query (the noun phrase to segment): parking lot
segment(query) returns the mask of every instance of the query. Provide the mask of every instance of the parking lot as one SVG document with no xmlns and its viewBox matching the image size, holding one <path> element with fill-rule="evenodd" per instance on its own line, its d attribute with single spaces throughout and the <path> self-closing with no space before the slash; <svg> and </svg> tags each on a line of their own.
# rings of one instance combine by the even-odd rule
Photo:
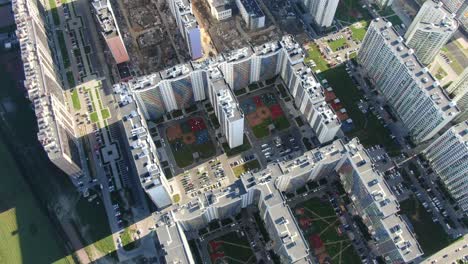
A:
<svg viewBox="0 0 468 264">
<path fill-rule="evenodd" d="M 302 154 L 304 150 L 301 142 L 300 144 L 300 139 L 298 139 L 292 135 L 280 135 L 282 136 L 277 136 L 273 138 L 269 139 L 261 145 L 261 151 L 260 156 L 264 157 L 267 162 L 270 162 L 274 160 L 290 160 Z"/>
</svg>

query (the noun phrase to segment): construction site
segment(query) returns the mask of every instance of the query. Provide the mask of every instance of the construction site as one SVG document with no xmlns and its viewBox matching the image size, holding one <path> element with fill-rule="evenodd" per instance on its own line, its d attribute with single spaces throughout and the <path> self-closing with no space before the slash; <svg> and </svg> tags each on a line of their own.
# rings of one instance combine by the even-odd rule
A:
<svg viewBox="0 0 468 264">
<path fill-rule="evenodd" d="M 115 13 L 127 48 L 130 56 L 131 64 L 138 75 L 148 74 L 191 60 L 187 49 L 187 45 L 178 28 L 174 17 L 169 8 L 167 0 L 112 0 L 115 8 Z M 300 43 L 307 41 L 307 36 L 304 32 L 300 19 L 296 19 L 295 7 L 291 6 L 287 2 L 279 0 L 256 0 L 258 5 L 265 17 L 265 23 L 263 27 L 256 29 L 250 29 L 243 18 L 235 2 L 223 0 L 227 8 L 232 9 L 232 14 L 227 18 L 219 20 L 213 16 L 210 7 L 215 2 L 221 2 L 218 0 L 192 0 L 191 4 L 193 13 L 196 18 L 201 34 L 201 38 L 204 55 L 202 59 L 221 53 L 251 45 L 259 45 L 274 40 L 279 40 L 282 35 L 293 34 Z"/>
<path fill-rule="evenodd" d="M 166 0 L 116 0 L 116 16 L 124 36 L 124 40 L 130 56 L 132 64 L 136 69 L 139 74 L 147 74 L 164 69 L 190 59 L 183 37 L 180 34 L 173 16 L 170 11 Z"/>
</svg>

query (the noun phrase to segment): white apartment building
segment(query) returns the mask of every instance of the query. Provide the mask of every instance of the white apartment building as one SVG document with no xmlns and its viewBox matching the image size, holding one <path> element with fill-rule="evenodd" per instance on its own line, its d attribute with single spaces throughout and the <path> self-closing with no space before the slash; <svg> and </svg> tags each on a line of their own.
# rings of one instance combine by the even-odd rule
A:
<svg viewBox="0 0 468 264">
<path fill-rule="evenodd" d="M 302 0 L 307 12 L 311 15 L 314 21 L 317 26 L 326 28 L 331 26 L 338 6 L 339 0 Z"/>
<path fill-rule="evenodd" d="M 458 202 L 459 205 L 467 214 L 468 210 L 468 120 L 452 127 L 443 134 L 424 150 L 424 154 L 430 163 L 430 164 L 454 199 Z"/>
<path fill-rule="evenodd" d="M 168 206 L 172 204 L 172 200 L 168 183 L 165 174 L 161 168 L 157 154 L 156 148 L 148 130 L 148 126 L 139 108 L 133 98 L 127 86 L 123 84 L 115 84 L 113 88 L 120 99 L 120 109 L 122 116 L 122 122 L 126 135 L 128 145 L 126 149 L 129 153 L 129 157 L 133 158 L 132 166 L 138 176 L 142 187 L 156 206 L 160 209 Z"/>
<path fill-rule="evenodd" d="M 358 54 L 357 60 L 362 66 L 364 71 L 376 88 L 382 94 L 406 127 L 415 142 L 419 143 L 431 138 L 460 112 L 455 104 L 446 94 L 437 81 L 425 67 L 420 63 L 413 50 L 407 46 L 392 26 L 390 22 L 377 18 L 370 25 Z"/>
<path fill-rule="evenodd" d="M 259 29 L 265 27 L 265 16 L 263 12 L 256 1 L 257 0 L 235 0 L 235 2 L 238 8 L 243 19 L 247 25 L 247 26 L 250 30 L 254 30 Z"/>
<path fill-rule="evenodd" d="M 227 0 L 207 0 L 210 9 L 211 15 L 217 19 L 219 21 L 227 19 L 231 17 L 232 15 L 232 10 L 230 6 L 230 2 Z"/>
<path fill-rule="evenodd" d="M 188 0 L 167 0 L 169 6 L 171 11 L 175 18 L 179 31 L 187 43 L 188 50 L 193 60 L 200 59 L 203 55 L 203 51 L 201 41 L 201 34 L 198 23 L 194 15 L 193 15 L 191 2 Z"/>
<path fill-rule="evenodd" d="M 456 104 L 460 111 L 460 112 L 456 117 L 454 121 L 458 123 L 468 120 L 468 68 L 461 73 L 461 75 L 447 88 L 447 92 L 453 96 L 453 100 Z"/>
<path fill-rule="evenodd" d="M 214 69 L 210 74 L 210 86 L 209 90 L 210 96 L 210 100 L 214 108 L 216 116 L 217 116 L 222 130 L 227 140 L 228 145 L 231 149 L 243 145 L 244 129 L 244 115 L 239 107 L 239 105 L 236 98 L 222 76 L 221 72 L 217 69 Z"/>
<path fill-rule="evenodd" d="M 51 161 L 59 168 L 71 177 L 82 175 L 83 162 L 80 155 L 81 147 L 80 142 L 75 138 L 74 123 L 73 117 L 65 104 L 65 99 L 56 60 L 57 56 L 53 52 L 54 44 L 49 36 L 48 28 L 43 10 L 36 1 L 24 0 L 16 0 L 11 2 L 17 27 L 16 34 L 19 41 L 25 76 L 24 85 L 27 91 L 27 95 L 32 104 L 37 119 L 38 127 L 37 137 Z"/>
<path fill-rule="evenodd" d="M 419 61 L 426 65 L 430 64 L 439 53 L 441 49 L 449 40 L 458 28 L 458 24 L 451 13 L 443 7 L 443 3 L 430 0 L 425 2 L 416 16 L 405 34 L 406 44 L 415 51 L 415 55 L 418 57 Z"/>
</svg>

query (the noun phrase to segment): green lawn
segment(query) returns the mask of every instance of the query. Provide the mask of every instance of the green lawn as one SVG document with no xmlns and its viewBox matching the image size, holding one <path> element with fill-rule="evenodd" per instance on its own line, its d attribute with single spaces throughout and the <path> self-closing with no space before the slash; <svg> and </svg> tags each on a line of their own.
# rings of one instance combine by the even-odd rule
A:
<svg viewBox="0 0 468 264">
<path fill-rule="evenodd" d="M 111 116 L 110 112 L 108 108 L 104 108 L 106 109 L 101 109 L 101 114 L 103 119 L 107 119 L 111 117 Z"/>
<path fill-rule="evenodd" d="M 351 24 L 362 20 L 370 21 L 372 18 L 368 11 L 366 9 L 362 8 L 362 6 L 359 2 L 359 0 L 341 0 L 343 1 L 339 1 L 339 2 L 335 17 L 338 20 L 342 22 Z"/>
<path fill-rule="evenodd" d="M 310 227 L 303 230 L 305 238 L 307 238 L 312 235 L 319 235 L 325 246 L 326 251 L 333 263 L 340 263 L 340 258 L 342 263 L 361 263 L 360 259 L 354 250 L 348 237 L 344 234 L 340 235 L 337 231 L 337 229 L 340 225 L 340 223 L 331 204 L 327 201 L 322 201 L 318 198 L 313 198 L 309 200 L 297 205 L 296 208 L 304 208 L 304 215 L 299 215 L 295 210 L 295 215 L 298 220 L 304 218 L 312 219 L 312 223 Z"/>
<path fill-rule="evenodd" d="M 446 48 L 445 49 L 443 48 L 442 50 L 452 62 L 451 61 L 450 65 L 454 71 L 458 74 L 460 74 L 462 73 L 464 69 L 462 65 L 458 62 L 454 55 Z"/>
<path fill-rule="evenodd" d="M 66 256 L 63 246 L 63 242 L 56 234 L 53 230 L 55 228 L 45 214 L 40 208 L 30 188 L 23 178 L 15 160 L 13 160 L 11 154 L 4 143 L 3 139 L 0 139 L 0 159 L 2 163 L 0 170 L 0 207 L 0 263 L 74 263 L 72 258 Z"/>
<path fill-rule="evenodd" d="M 270 132 L 268 126 L 273 123 L 272 122 L 271 118 L 265 119 L 262 123 L 256 126 L 252 127 L 252 130 L 256 138 L 262 138 L 266 137 L 270 135 Z"/>
<path fill-rule="evenodd" d="M 338 50 L 338 48 L 340 48 L 346 45 L 347 45 L 346 37 L 345 39 L 344 37 L 342 38 L 328 42 L 328 45 L 334 52 Z"/>
<path fill-rule="evenodd" d="M 447 76 L 447 72 L 443 69 L 440 67 L 437 71 L 435 75 L 435 77 L 439 80 L 441 80 Z"/>
<path fill-rule="evenodd" d="M 273 124 L 274 124 L 276 129 L 280 131 L 286 129 L 290 127 L 290 124 L 286 116 L 283 116 L 279 117 L 274 120 L 273 119 Z"/>
<path fill-rule="evenodd" d="M 79 97 L 78 90 L 76 89 L 74 89 L 71 94 L 72 101 L 73 107 L 77 111 L 81 109 L 81 105 Z"/>
<path fill-rule="evenodd" d="M 222 144 L 222 146 L 227 156 L 230 157 L 241 153 L 250 149 L 251 147 L 250 143 L 247 137 L 244 135 L 243 141 L 243 145 L 234 148 L 232 149 L 228 147 L 230 146 L 226 142 Z"/>
<path fill-rule="evenodd" d="M 229 263 L 256 263 L 255 257 L 251 248 L 248 242 L 245 237 L 240 237 L 240 234 L 236 232 L 232 232 L 213 240 L 217 242 L 221 242 L 220 246 L 217 250 L 217 252 L 223 252 L 225 260 Z M 210 247 L 210 253 L 214 253 Z"/>
<path fill-rule="evenodd" d="M 368 26 L 368 22 L 364 20 L 349 26 L 352 33 L 352 37 L 354 41 L 358 41 L 361 42 L 364 38 L 367 31 Z"/>
<path fill-rule="evenodd" d="M 355 127 L 351 132 L 346 134 L 350 137 L 358 137 L 364 146 L 370 146 L 378 144 L 383 144 L 390 155 L 397 155 L 401 152 L 397 144 L 391 139 L 388 131 L 372 113 L 363 114 L 357 104 L 363 97 L 362 92 L 356 87 L 347 73 L 344 66 L 339 66 L 322 73 L 320 77 L 327 79 L 329 84 L 347 111 L 347 113 L 352 120 Z"/>
<path fill-rule="evenodd" d="M 90 202 L 85 198 L 81 197 L 76 206 L 76 210 L 78 214 L 76 225 L 77 226 L 86 230 L 84 239 L 85 239 L 85 249 L 88 253 L 92 247 L 105 254 L 111 252 L 115 252 L 115 246 L 107 219 L 106 212 L 101 199 L 97 198 Z"/>
<path fill-rule="evenodd" d="M 56 26 L 60 25 L 60 20 L 55 0 L 49 0 L 49 3 L 50 11 L 52 14 L 53 21 Z"/>
<path fill-rule="evenodd" d="M 233 172 L 236 177 L 240 177 L 241 174 L 249 171 L 255 169 L 260 169 L 260 163 L 257 161 L 259 160 L 253 160 L 248 162 L 232 168 Z"/>
<path fill-rule="evenodd" d="M 93 112 L 90 114 L 90 118 L 91 122 L 95 123 L 99 122 L 99 117 L 97 112 L 95 112 L 97 111 Z"/>
<path fill-rule="evenodd" d="M 64 67 L 64 68 L 68 68 L 70 65 L 70 60 L 68 55 L 68 51 L 65 40 L 65 37 L 62 31 L 63 30 L 56 30 L 60 52 L 62 56 L 62 60 Z"/>
<path fill-rule="evenodd" d="M 434 223 L 432 220 L 432 215 L 426 211 L 422 205 L 418 200 L 411 196 L 410 198 L 402 202 L 400 202 L 401 214 L 405 214 L 410 220 L 415 231 L 417 240 L 421 246 L 425 256 L 429 256 L 440 250 L 450 244 L 452 241 L 446 233 L 439 223 Z"/>
<path fill-rule="evenodd" d="M 316 66 L 312 68 L 315 70 L 325 71 L 329 69 L 328 62 L 323 58 L 321 53 L 318 47 L 313 43 L 309 43 L 309 47 L 307 51 L 307 56 L 305 59 L 306 64 L 308 64 L 312 61 L 314 62 Z"/>
<path fill-rule="evenodd" d="M 122 232 L 120 236 L 123 249 L 128 251 L 136 248 L 137 246 L 137 242 L 139 241 L 134 241 L 133 237 L 135 232 L 135 230 L 129 228 L 125 228 L 123 232 Z"/>
<path fill-rule="evenodd" d="M 67 71 L 66 74 L 67 80 L 70 88 L 76 87 L 75 86 L 75 81 L 72 71 Z"/>
<path fill-rule="evenodd" d="M 191 165 L 194 161 L 193 157 L 193 153 L 198 152 L 201 159 L 206 159 L 211 157 L 215 155 L 216 153 L 215 147 L 211 140 L 205 143 L 201 144 L 197 144 L 195 143 L 190 145 L 184 144 L 182 140 L 178 139 L 170 142 L 171 150 L 178 167 L 182 168 Z M 178 150 L 176 150 L 176 142 L 180 142 L 182 144 Z"/>
</svg>

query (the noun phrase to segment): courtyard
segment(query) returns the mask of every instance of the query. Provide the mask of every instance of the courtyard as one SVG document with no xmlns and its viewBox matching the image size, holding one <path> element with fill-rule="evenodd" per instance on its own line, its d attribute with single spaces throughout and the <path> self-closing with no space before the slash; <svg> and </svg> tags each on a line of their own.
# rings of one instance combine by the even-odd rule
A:
<svg viewBox="0 0 468 264">
<path fill-rule="evenodd" d="M 171 152 L 178 167 L 183 168 L 188 166 L 194 163 L 194 161 L 208 159 L 216 154 L 216 150 L 207 127 L 205 119 L 199 116 L 198 116 L 185 119 L 181 121 L 177 121 L 168 125 L 165 130 L 166 138 L 170 146 Z"/>
<path fill-rule="evenodd" d="M 294 209 L 294 214 L 303 233 L 305 238 L 309 243 L 312 252 L 316 256 L 320 263 L 331 263 L 335 264 L 354 263 L 362 263 L 359 257 L 356 253 L 350 240 L 336 215 L 334 210 L 329 201 L 318 198 L 313 198 L 298 205 Z"/>
<path fill-rule="evenodd" d="M 276 130 L 280 131 L 289 128 L 290 124 L 278 100 L 274 94 L 270 92 L 246 98 L 240 101 L 240 106 L 246 117 L 248 125 L 251 129 L 256 138 L 263 138 L 269 136 L 272 130 Z"/>
<path fill-rule="evenodd" d="M 256 263 L 256 259 L 252 250 L 246 237 L 241 235 L 241 233 L 237 232 L 230 232 L 220 237 L 210 241 L 208 244 L 208 249 L 210 254 L 211 262 L 212 264 L 231 263 L 233 264 L 238 263 Z"/>
</svg>

